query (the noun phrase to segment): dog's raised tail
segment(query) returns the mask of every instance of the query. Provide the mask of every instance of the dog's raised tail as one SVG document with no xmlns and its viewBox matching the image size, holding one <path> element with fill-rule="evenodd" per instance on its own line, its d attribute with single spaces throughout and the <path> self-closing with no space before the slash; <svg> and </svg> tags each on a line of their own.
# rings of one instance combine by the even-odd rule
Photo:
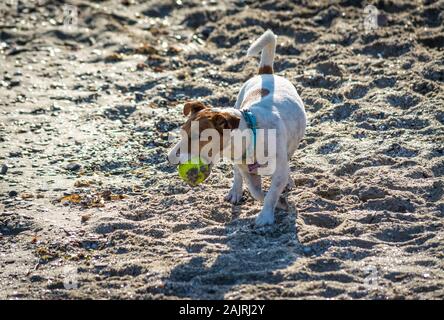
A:
<svg viewBox="0 0 444 320">
<path fill-rule="evenodd" d="M 277 36 L 269 29 L 259 37 L 250 47 L 247 52 L 247 56 L 253 56 L 261 52 L 261 57 L 259 69 L 259 74 L 273 74 L 273 65 L 275 54 Z"/>
</svg>

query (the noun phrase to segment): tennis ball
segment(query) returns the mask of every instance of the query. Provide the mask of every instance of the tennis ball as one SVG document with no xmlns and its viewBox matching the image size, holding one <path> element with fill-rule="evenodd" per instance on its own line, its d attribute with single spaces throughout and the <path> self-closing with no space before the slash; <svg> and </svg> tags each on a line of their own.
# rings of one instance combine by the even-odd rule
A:
<svg viewBox="0 0 444 320">
<path fill-rule="evenodd" d="M 198 157 L 192 157 L 189 161 L 182 163 L 178 166 L 178 172 L 180 177 L 186 182 L 190 185 L 194 187 L 206 180 L 210 173 L 210 165 L 206 164 Z"/>
</svg>

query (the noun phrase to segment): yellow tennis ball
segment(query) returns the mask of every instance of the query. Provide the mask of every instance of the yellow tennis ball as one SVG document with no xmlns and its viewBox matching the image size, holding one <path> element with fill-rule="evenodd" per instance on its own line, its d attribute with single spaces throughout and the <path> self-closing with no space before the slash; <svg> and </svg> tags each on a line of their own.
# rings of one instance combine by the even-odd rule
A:
<svg viewBox="0 0 444 320">
<path fill-rule="evenodd" d="M 210 173 L 210 165 L 206 164 L 198 157 L 194 157 L 188 161 L 183 163 L 178 166 L 178 172 L 180 177 L 186 182 L 190 185 L 194 187 L 206 180 Z"/>
</svg>

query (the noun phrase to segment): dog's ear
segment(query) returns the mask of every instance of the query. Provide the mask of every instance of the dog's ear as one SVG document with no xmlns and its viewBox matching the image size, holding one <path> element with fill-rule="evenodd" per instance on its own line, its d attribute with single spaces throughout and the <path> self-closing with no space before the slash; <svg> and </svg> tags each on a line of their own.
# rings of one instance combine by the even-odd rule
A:
<svg viewBox="0 0 444 320">
<path fill-rule="evenodd" d="M 238 128 L 239 126 L 240 118 L 237 117 L 233 115 L 226 113 L 218 113 L 214 116 L 213 121 L 214 125 L 218 128 L 223 130 L 224 129 L 228 129 L 232 130 Z"/>
<path fill-rule="evenodd" d="M 183 110 L 184 115 L 186 116 L 191 115 L 200 111 L 207 108 L 204 104 L 198 101 L 191 101 L 193 102 L 189 102 L 185 103 Z"/>
</svg>

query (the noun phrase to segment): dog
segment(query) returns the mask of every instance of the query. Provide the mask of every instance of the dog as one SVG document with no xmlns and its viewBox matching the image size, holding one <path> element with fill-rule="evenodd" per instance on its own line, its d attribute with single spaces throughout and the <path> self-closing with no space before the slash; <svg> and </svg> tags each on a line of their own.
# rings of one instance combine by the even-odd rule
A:
<svg viewBox="0 0 444 320">
<path fill-rule="evenodd" d="M 246 142 L 248 148 L 262 146 L 269 151 L 272 145 L 274 150 L 274 171 L 270 173 L 271 177 L 271 184 L 267 194 L 262 190 L 261 181 L 260 166 L 255 160 L 257 155 L 253 155 L 253 161 L 247 164 L 244 160 L 234 162 L 234 179 L 232 187 L 225 199 L 233 204 L 239 203 L 243 195 L 243 183 L 245 182 L 252 197 L 256 200 L 263 202 L 263 206 L 255 221 L 257 227 L 275 223 L 275 207 L 285 208 L 285 204 L 280 201 L 280 197 L 286 186 L 290 189 L 294 187 L 294 183 L 290 175 L 289 162 L 304 136 L 306 128 L 306 115 L 304 105 L 293 84 L 285 78 L 275 75 L 273 67 L 276 48 L 277 36 L 270 30 L 266 30 L 250 47 L 247 52 L 247 56 L 253 56 L 261 53 L 258 74 L 244 83 L 239 93 L 234 107 L 218 108 L 211 108 L 198 101 L 189 102 L 184 105 L 183 112 L 188 119 L 181 129 L 187 134 L 170 150 L 169 159 L 173 157 L 186 158 L 193 154 L 189 151 L 186 155 L 181 154 L 180 149 L 183 145 L 191 146 L 192 140 L 192 122 L 198 123 L 199 135 L 207 129 L 215 131 L 220 137 L 220 142 L 218 147 L 210 153 L 206 160 L 210 164 L 214 163 L 215 156 L 226 154 L 234 161 L 234 144 L 232 140 L 233 132 L 248 130 L 253 133 Z M 258 138 L 256 133 L 258 129 L 275 131 L 275 146 L 271 144 L 264 139 Z M 210 142 L 200 140 L 196 151 L 201 154 L 202 149 Z M 225 132 L 231 133 L 226 136 Z"/>
</svg>

